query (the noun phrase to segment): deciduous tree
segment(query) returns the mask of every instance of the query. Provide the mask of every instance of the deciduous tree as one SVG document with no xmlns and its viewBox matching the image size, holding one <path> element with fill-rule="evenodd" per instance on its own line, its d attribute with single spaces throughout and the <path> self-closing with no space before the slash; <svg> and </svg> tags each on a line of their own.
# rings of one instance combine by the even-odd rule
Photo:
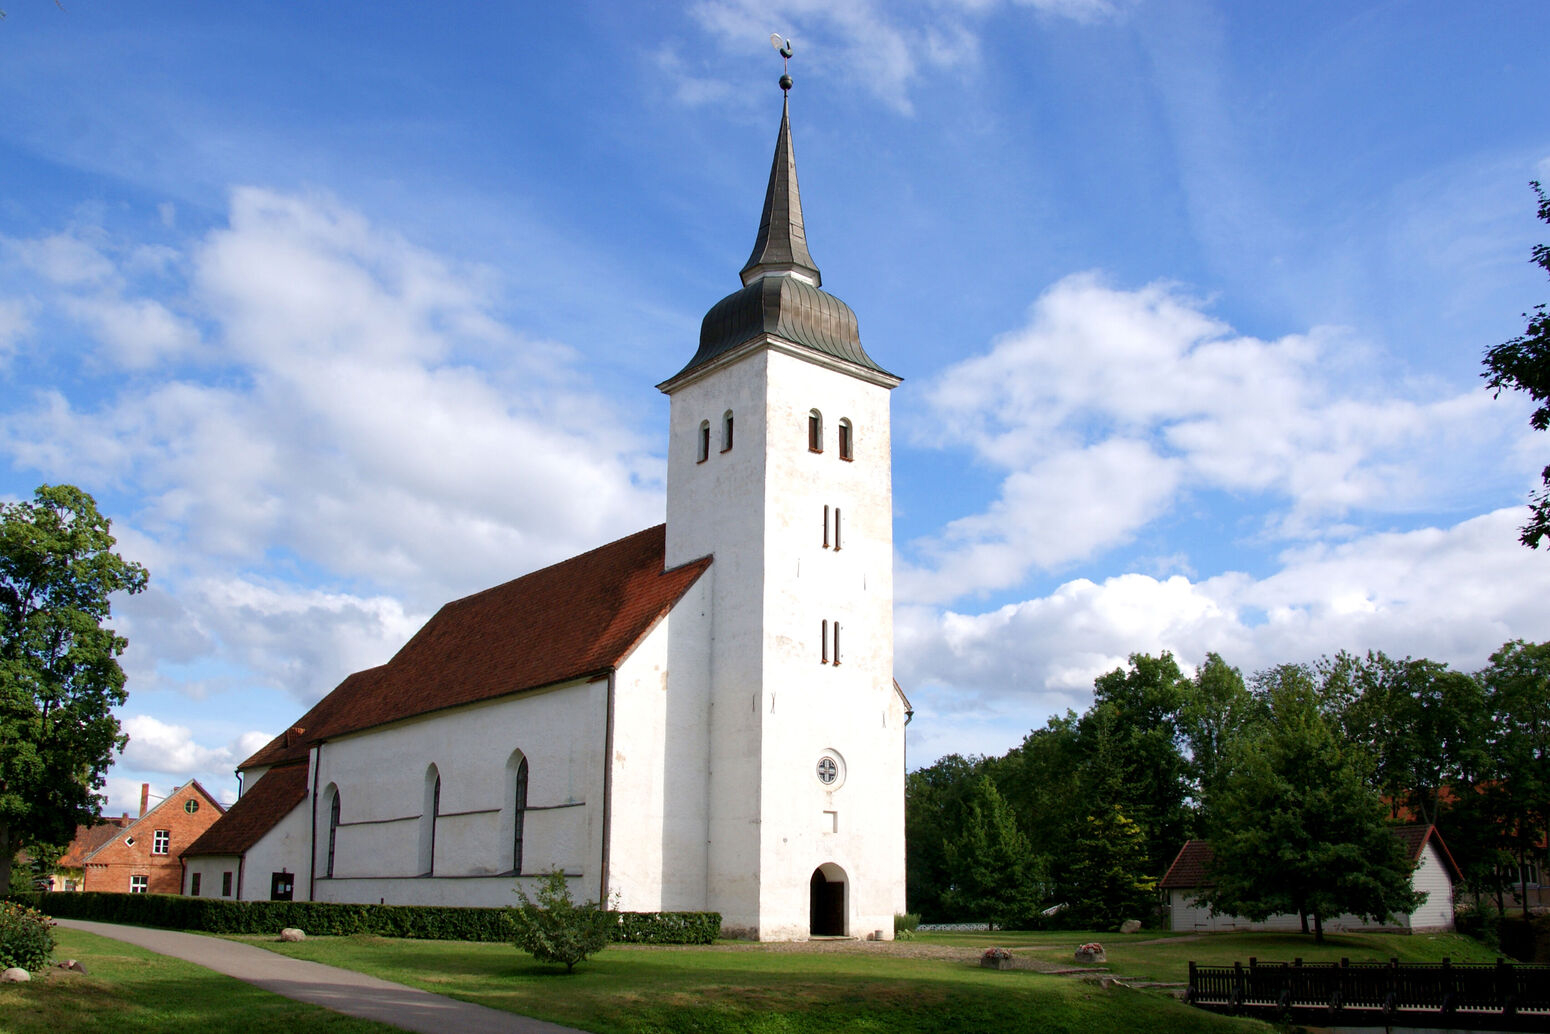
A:
<svg viewBox="0 0 1550 1034">
<path fill-rule="evenodd" d="M 1242 915 L 1259 922 L 1274 914 L 1290 913 L 1313 919 L 1315 938 L 1323 940 L 1323 921 L 1344 912 L 1377 920 L 1413 910 L 1421 898 L 1410 889 L 1411 862 L 1386 822 L 1388 808 L 1368 782 L 1372 763 L 1359 749 L 1344 741 L 1319 708 L 1319 694 L 1312 669 L 1299 665 L 1285 665 L 1256 676 L 1257 690 L 1265 699 L 1268 719 L 1247 731 L 1234 744 L 1217 790 L 1207 799 L 1209 839 L 1216 858 L 1210 873 L 1213 884 L 1202 897 L 1214 912 Z"/>
<path fill-rule="evenodd" d="M 115 554 L 109 519 L 100 514 L 91 496 L 72 485 L 38 487 L 32 501 L 0 505 L 0 887 L 9 886 L 12 853 L 27 844 L 61 845 L 69 842 L 76 826 L 96 819 L 103 799 L 97 792 L 113 753 L 127 742 L 111 709 L 125 701 L 124 674 L 117 659 L 128 643 L 105 624 L 111 615 L 111 598 L 115 593 L 143 591 L 147 581 L 146 569 Z"/>
<path fill-rule="evenodd" d="M 1485 359 L 1487 386 L 1498 395 L 1503 388 L 1526 392 L 1538 405 L 1530 417 L 1531 427 L 1543 431 L 1550 427 L 1550 311 L 1542 304 L 1536 306 L 1532 314 L 1524 313 L 1528 323 L 1524 334 L 1488 349 Z M 1521 530 L 1521 542 L 1536 549 L 1544 537 L 1550 534 L 1550 465 L 1542 470 L 1542 486 L 1530 499 L 1531 512 L 1529 521 Z M 1550 224 L 1550 199 L 1536 180 L 1531 184 L 1539 200 L 1537 217 Z M 1550 273 L 1550 245 L 1541 244 L 1532 249 L 1532 261 Z"/>
</svg>

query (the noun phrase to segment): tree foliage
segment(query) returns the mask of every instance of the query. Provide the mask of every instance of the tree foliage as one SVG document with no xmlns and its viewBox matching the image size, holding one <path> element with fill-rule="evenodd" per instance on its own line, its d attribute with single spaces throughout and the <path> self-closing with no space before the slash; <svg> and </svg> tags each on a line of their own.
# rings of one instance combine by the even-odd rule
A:
<svg viewBox="0 0 1550 1034">
<path fill-rule="evenodd" d="M 1082 928 L 1112 930 L 1128 919 L 1143 919 L 1154 909 L 1158 879 L 1149 873 L 1145 836 L 1139 824 L 1127 817 L 1117 805 L 1110 805 L 1085 819 L 1073 844 L 1066 878 L 1058 896 L 1069 903 L 1064 920 L 1070 925 Z"/>
<path fill-rule="evenodd" d="M 1410 887 L 1411 863 L 1401 842 L 1389 831 L 1387 806 L 1367 780 L 1372 764 L 1359 748 L 1345 741 L 1322 711 L 1314 672 L 1306 666 L 1284 665 L 1258 676 L 1269 719 L 1248 730 L 1233 746 L 1217 790 L 1207 801 L 1210 841 L 1215 857 L 1210 873 L 1213 884 L 1201 896 L 1214 912 L 1241 915 L 1260 922 L 1275 914 L 1296 914 L 1313 920 L 1316 938 L 1322 941 L 1323 921 L 1346 912 L 1378 921 L 1413 910 L 1421 899 Z"/>
<path fill-rule="evenodd" d="M 944 844 L 944 858 L 951 878 L 944 902 L 956 914 L 973 917 L 1003 928 L 1019 925 L 1031 914 L 1043 891 L 1039 862 L 990 776 L 982 774 L 975 779 L 965 800 L 963 826 L 958 836 Z"/>
<path fill-rule="evenodd" d="M 1550 313 L 1545 304 L 1539 304 L 1531 314 L 1524 313 L 1528 323 L 1524 334 L 1490 348 L 1483 360 L 1488 387 L 1497 395 L 1504 389 L 1526 392 L 1537 405 L 1530 418 L 1531 427 L 1543 431 L 1550 427 Z M 1521 530 L 1521 541 L 1531 548 L 1537 548 L 1546 535 L 1550 535 L 1550 465 L 1542 470 L 1542 486 L 1530 499 L 1531 512 L 1529 521 Z M 1531 184 L 1538 198 L 1538 218 L 1550 224 L 1550 200 L 1538 181 Z M 1550 273 L 1550 245 L 1540 244 L 1532 249 L 1532 261 Z"/>
<path fill-rule="evenodd" d="M 127 742 L 111 709 L 126 700 L 123 672 L 117 659 L 128 643 L 107 626 L 114 593 L 142 591 L 147 583 L 146 569 L 115 554 L 109 520 L 99 513 L 91 496 L 70 485 L 38 487 L 32 501 L 0 505 L 0 886 L 9 886 L 11 857 L 18 846 L 68 844 L 76 826 L 96 819 L 103 799 L 97 792 L 113 753 Z"/>
<path fill-rule="evenodd" d="M 516 948 L 531 954 L 537 961 L 564 964 L 568 973 L 578 963 L 602 950 L 609 944 L 619 923 L 617 914 L 594 901 L 574 904 L 564 871 L 556 869 L 541 876 L 536 903 L 519 886 L 515 891 L 523 904 L 512 910 Z"/>
</svg>

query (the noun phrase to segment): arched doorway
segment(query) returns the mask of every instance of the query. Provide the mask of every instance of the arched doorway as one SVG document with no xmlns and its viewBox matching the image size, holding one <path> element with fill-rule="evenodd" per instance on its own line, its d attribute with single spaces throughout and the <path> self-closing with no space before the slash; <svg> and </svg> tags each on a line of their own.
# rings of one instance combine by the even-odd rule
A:
<svg viewBox="0 0 1550 1034">
<path fill-rule="evenodd" d="M 844 936 L 846 932 L 846 899 L 847 879 L 843 870 L 832 863 L 826 863 L 814 870 L 810 882 L 810 936 Z"/>
</svg>

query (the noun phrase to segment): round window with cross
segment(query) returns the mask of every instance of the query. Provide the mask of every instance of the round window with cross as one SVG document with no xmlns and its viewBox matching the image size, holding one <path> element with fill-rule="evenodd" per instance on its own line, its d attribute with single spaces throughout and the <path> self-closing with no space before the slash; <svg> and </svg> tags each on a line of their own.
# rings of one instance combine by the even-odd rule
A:
<svg viewBox="0 0 1550 1034">
<path fill-rule="evenodd" d="M 839 757 L 832 752 L 825 752 L 817 761 L 816 774 L 819 781 L 828 789 L 836 789 L 844 780 L 845 771 L 843 763 Z"/>
</svg>

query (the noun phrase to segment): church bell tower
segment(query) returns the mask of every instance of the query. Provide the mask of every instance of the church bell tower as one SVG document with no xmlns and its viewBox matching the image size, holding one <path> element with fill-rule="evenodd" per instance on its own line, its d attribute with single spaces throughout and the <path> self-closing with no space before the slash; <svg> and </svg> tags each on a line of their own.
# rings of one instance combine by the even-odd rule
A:
<svg viewBox="0 0 1550 1034">
<path fill-rule="evenodd" d="M 893 678 L 890 392 L 901 380 L 878 365 L 862 347 L 855 312 L 822 287 L 822 276 L 807 246 L 789 119 L 790 76 L 782 76 L 783 109 L 757 237 L 737 290 L 714 305 L 703 319 L 698 350 L 683 369 L 657 387 L 670 397 L 666 566 L 710 555 L 708 605 L 698 628 L 674 625 L 673 638 L 696 637 L 708 650 L 704 824 L 704 908 L 721 911 L 726 931 L 766 939 L 892 936 L 892 915 L 904 910 L 904 729 L 908 707 Z"/>
</svg>

